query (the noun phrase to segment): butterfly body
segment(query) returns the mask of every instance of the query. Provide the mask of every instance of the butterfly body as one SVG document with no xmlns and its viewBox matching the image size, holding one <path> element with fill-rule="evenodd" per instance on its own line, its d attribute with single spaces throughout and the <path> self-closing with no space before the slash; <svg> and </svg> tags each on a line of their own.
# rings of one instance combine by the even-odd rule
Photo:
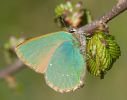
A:
<svg viewBox="0 0 127 100">
<path fill-rule="evenodd" d="M 81 54 L 80 49 L 80 43 L 74 35 L 73 37 L 73 34 L 66 32 L 56 32 L 45 36 L 41 36 L 36 38 L 31 39 L 23 43 L 19 44 L 16 48 L 16 52 L 19 58 L 27 65 L 34 70 L 39 73 L 44 73 L 45 78 L 48 85 L 55 90 L 61 92 L 61 93 L 66 92 L 73 91 L 79 88 L 84 84 L 83 80 L 85 73 L 86 69 L 86 65 L 84 56 Z"/>
</svg>

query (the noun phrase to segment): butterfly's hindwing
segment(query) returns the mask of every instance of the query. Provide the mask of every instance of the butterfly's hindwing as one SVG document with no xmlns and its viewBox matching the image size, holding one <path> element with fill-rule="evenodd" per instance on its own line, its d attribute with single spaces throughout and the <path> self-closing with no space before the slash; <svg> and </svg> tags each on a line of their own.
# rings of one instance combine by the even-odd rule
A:
<svg viewBox="0 0 127 100">
<path fill-rule="evenodd" d="M 45 77 L 47 82 L 49 86 L 57 91 L 62 92 L 66 92 L 73 91 L 83 85 L 82 75 L 84 75 L 86 66 L 84 60 L 83 56 L 80 52 L 80 49 L 71 42 L 69 41 L 70 42 L 65 42 L 58 47 L 52 57 L 49 63 L 48 68 L 45 74 Z"/>
</svg>

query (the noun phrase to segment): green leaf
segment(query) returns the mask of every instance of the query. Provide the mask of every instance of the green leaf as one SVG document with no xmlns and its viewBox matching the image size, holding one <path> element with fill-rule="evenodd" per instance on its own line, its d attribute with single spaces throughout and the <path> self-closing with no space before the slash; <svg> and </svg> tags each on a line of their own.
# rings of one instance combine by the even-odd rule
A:
<svg viewBox="0 0 127 100">
<path fill-rule="evenodd" d="M 108 35 L 103 32 L 95 32 L 93 36 L 89 38 L 87 38 L 87 50 L 86 48 L 87 56 L 87 67 L 89 72 L 94 75 L 103 78 L 105 74 L 106 74 L 108 70 L 112 68 L 113 63 L 118 59 L 121 54 L 120 48 L 116 41 L 115 42 L 115 38 L 111 35 L 108 34 Z"/>
</svg>

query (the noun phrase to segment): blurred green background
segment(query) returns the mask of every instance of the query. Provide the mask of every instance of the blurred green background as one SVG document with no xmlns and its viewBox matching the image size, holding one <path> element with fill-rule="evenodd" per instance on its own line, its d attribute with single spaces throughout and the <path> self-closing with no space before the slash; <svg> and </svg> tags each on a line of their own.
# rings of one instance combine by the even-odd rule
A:
<svg viewBox="0 0 127 100">
<path fill-rule="evenodd" d="M 111 70 L 106 75 L 104 80 L 101 80 L 87 73 L 84 88 L 78 90 L 73 93 L 60 94 L 49 88 L 45 83 L 45 81 L 42 75 L 36 73 L 32 70 L 26 67 L 26 68 L 20 71 L 14 75 L 16 78 L 20 86 L 20 91 L 16 92 L 9 88 L 7 84 L 4 80 L 0 80 L 0 100 L 127 100 L 127 60 L 127 27 L 127 12 L 124 12 L 116 18 L 112 20 L 109 24 L 111 34 L 115 36 L 117 41 L 121 48 L 122 54 L 118 60 L 116 62 Z M 16 36 L 20 37 L 23 36 L 32 37 L 60 30 L 56 25 L 53 20 L 54 16 L 54 8 L 59 4 L 65 1 L 63 0 L 0 0 L 0 69 L 3 69 L 7 65 L 4 59 L 3 51 L 4 53 L 3 45 L 10 37 L 11 36 Z M 93 16 L 93 18 L 97 18 L 102 15 L 106 12 L 111 9 L 111 8 L 116 2 L 116 0 L 83 0 L 84 4 L 84 6 L 88 8 L 91 12 Z M 75 2 L 79 0 L 73 0 Z"/>
</svg>

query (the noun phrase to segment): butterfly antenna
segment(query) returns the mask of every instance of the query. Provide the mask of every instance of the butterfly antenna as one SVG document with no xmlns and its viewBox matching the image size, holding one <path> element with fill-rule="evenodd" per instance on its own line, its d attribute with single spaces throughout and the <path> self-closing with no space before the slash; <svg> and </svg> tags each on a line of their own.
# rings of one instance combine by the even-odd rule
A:
<svg viewBox="0 0 127 100">
<path fill-rule="evenodd" d="M 67 23 L 65 22 L 64 17 L 65 16 L 60 16 L 60 18 L 61 22 L 66 29 L 68 29 Z"/>
</svg>

